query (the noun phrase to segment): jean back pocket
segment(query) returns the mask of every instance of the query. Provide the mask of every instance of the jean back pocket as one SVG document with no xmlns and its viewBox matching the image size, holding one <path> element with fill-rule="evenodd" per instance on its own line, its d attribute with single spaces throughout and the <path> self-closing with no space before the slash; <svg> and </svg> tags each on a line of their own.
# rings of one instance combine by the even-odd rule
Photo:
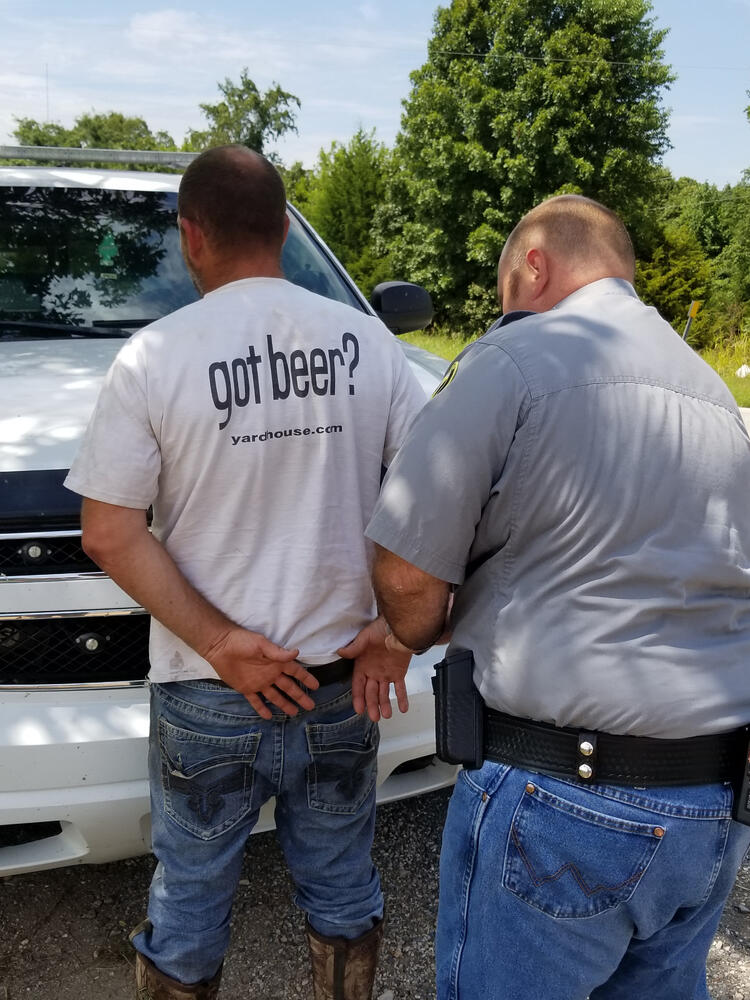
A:
<svg viewBox="0 0 750 1000">
<path fill-rule="evenodd" d="M 161 718 L 159 722 L 159 739 L 164 806 L 167 814 L 185 830 L 204 840 L 213 839 L 231 828 L 251 810 L 254 778 L 254 764 L 262 734 L 256 732 L 230 736 L 205 734 L 177 727 Z"/>
<path fill-rule="evenodd" d="M 576 918 L 592 916 L 614 907 L 630 898 L 650 864 L 665 833 L 664 828 L 651 824 L 634 822 L 591 810 L 548 791 L 533 783 L 529 783 L 515 811 L 507 842 L 502 885 L 524 901 L 551 916 L 561 918 Z"/>
<path fill-rule="evenodd" d="M 378 726 L 367 717 L 356 714 L 340 722 L 321 724 L 311 724 L 306 727 L 308 747 L 311 758 L 307 776 L 309 808 L 339 814 L 355 814 L 375 786 L 379 733 Z"/>
</svg>

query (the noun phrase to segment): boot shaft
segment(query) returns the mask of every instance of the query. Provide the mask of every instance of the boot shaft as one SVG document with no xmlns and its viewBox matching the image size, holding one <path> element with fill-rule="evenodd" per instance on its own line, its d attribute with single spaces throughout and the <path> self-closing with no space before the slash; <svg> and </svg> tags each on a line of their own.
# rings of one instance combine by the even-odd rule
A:
<svg viewBox="0 0 750 1000">
<path fill-rule="evenodd" d="M 383 922 L 381 919 L 370 931 L 356 939 L 332 938 L 320 935 L 307 923 L 307 934 L 312 966 L 314 1000 L 371 1000 L 376 969 L 383 933 Z"/>
<path fill-rule="evenodd" d="M 136 951 L 135 977 L 136 981 L 136 1000 L 217 1000 L 222 969 L 218 971 L 211 981 L 185 985 L 165 975 L 147 958 Z"/>
</svg>

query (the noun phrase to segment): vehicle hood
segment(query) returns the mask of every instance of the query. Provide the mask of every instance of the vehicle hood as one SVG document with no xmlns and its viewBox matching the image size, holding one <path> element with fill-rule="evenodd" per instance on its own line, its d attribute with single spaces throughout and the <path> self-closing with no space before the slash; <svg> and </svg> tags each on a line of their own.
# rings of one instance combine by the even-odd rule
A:
<svg viewBox="0 0 750 1000">
<path fill-rule="evenodd" d="M 104 376 L 125 340 L 113 339 L 46 340 L 0 343 L 0 469 L 7 472 L 69 468 L 93 408 Z M 445 361 L 405 342 L 400 341 L 414 372 L 428 397 L 434 391 L 446 366 Z"/>
<path fill-rule="evenodd" d="M 427 394 L 431 396 L 444 375 L 450 363 L 444 359 L 406 341 L 398 340 L 405 353 L 414 373 Z"/>
<path fill-rule="evenodd" d="M 0 343 L 0 469 L 7 472 L 69 468 L 95 403 L 102 380 L 124 340 L 114 339 L 43 340 Z"/>
</svg>

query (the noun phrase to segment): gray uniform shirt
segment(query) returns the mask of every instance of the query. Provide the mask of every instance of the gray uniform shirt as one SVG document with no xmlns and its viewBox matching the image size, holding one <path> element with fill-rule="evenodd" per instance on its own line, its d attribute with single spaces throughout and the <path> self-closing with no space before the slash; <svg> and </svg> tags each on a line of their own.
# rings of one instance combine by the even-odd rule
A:
<svg viewBox="0 0 750 1000">
<path fill-rule="evenodd" d="M 472 649 L 476 659 L 475 679 L 487 705 L 511 714 L 566 726 L 673 739 L 727 730 L 750 721 L 750 442 L 734 400 L 723 382 L 623 280 L 608 278 L 584 286 L 548 312 L 532 315 L 490 332 L 463 353 L 451 380 L 423 409 L 388 474 L 367 532 L 370 538 L 430 574 L 456 585 L 452 647 Z"/>
</svg>

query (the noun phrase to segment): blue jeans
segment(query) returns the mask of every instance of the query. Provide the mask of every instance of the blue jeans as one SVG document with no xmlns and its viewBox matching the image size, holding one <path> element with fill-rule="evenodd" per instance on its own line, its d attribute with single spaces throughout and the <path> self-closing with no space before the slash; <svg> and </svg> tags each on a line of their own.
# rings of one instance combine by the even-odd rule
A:
<svg viewBox="0 0 750 1000">
<path fill-rule="evenodd" d="M 242 866 L 245 845 L 264 802 L 276 795 L 275 818 L 279 840 L 296 889 L 295 902 L 306 912 L 314 930 L 323 935 L 354 938 L 369 930 L 384 911 L 380 883 L 370 855 L 374 831 L 376 762 L 379 737 L 377 725 L 353 712 L 350 684 L 334 683 L 310 693 L 317 707 L 292 718 L 276 710 L 271 721 L 260 718 L 241 694 L 207 680 L 152 685 L 149 766 L 151 794 L 153 847 L 158 863 L 151 885 L 148 916 L 152 926 L 133 937 L 134 946 L 168 976 L 188 985 L 214 977 L 228 947 L 231 908 Z"/>
<path fill-rule="evenodd" d="M 481 769 L 461 772 L 451 800 L 443 837 L 436 951 L 438 1000 L 519 1000 L 531 997 L 570 1000 L 704 1000 L 709 997 L 706 984 L 706 956 L 739 867 L 750 842 L 750 828 L 730 820 L 732 793 L 727 785 L 640 789 L 607 785 L 586 786 L 487 761 Z"/>
</svg>

